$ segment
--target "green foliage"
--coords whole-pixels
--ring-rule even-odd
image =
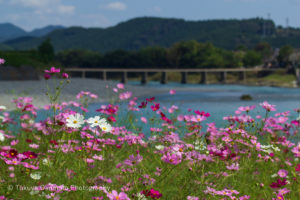
[[[24,66],[31,66],[37,68],[42,68],[47,66],[46,64],[40,61],[38,52],[35,50],[31,50],[29,51],[0,51],[0,57],[5,59],[6,60],[5,65],[9,66],[13,66],[18,67],[23,65]]]
[[[266,58],[272,55],[272,48],[268,42],[262,42],[258,44],[257,44],[254,49],[255,49],[255,51],[260,53],[262,56],[262,57]]]
[[[38,46],[38,51],[42,61],[43,61],[47,63],[51,61],[53,61],[54,57],[54,48],[52,44],[51,43],[50,39],[46,39],[45,41]]]
[[[290,45],[286,45],[286,46],[281,47],[277,59],[281,66],[286,66],[289,60],[289,56],[292,54],[293,50],[293,49]]]
[[[249,50],[245,55],[243,59],[243,61],[246,67],[254,66],[257,65],[261,64],[262,60],[262,55],[257,52],[253,50]]]
[[[70,50],[58,53],[56,57],[56,58],[63,66],[70,67],[97,67],[102,57],[100,53],[87,50],[83,50],[77,49],[79,50]]]

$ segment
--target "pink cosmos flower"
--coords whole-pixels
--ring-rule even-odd
[[[103,155],[99,155],[99,156],[95,154],[93,157],[93,159],[99,160],[101,160],[99,161],[104,160],[102,156]]]
[[[267,102],[267,101],[262,102],[264,103],[260,103],[260,104],[265,110],[270,111],[276,111],[275,106],[276,105],[272,105]]]
[[[187,200],[199,200],[199,198],[197,197],[192,196],[189,196],[188,195]]]
[[[37,144],[31,144],[28,146],[34,149],[38,149],[39,147],[39,145]]]
[[[95,161],[93,159],[87,158],[86,161],[88,163],[93,163]]]
[[[111,191],[113,192],[107,194],[107,197],[111,200],[130,200],[127,195],[126,193],[122,192],[121,191],[118,195],[118,192],[115,190]]]
[[[103,200],[103,199],[102,195],[101,197],[92,197],[93,200]]]
[[[226,166],[227,169],[232,170],[237,170],[235,171],[239,170],[239,164],[237,163],[233,163],[232,165],[228,166]]]
[[[5,63],[5,60],[2,58],[0,58],[0,65]]]
[[[104,198],[102,197],[92,197],[92,199],[97,200],[102,200]]]
[[[146,124],[147,123],[147,119],[145,117],[141,117],[141,121]]]
[[[278,172],[279,177],[284,178],[288,175],[288,171],[283,169],[280,169]]]
[[[286,194],[290,192],[290,190],[286,188],[281,188],[283,189],[279,189],[278,192],[278,193],[282,195]]]
[[[172,95],[176,94],[176,90],[172,89],[169,91],[170,96],[171,95]]]
[[[117,88],[122,89],[124,89],[124,84],[120,83],[118,83],[117,86]]]
[[[128,91],[127,92],[121,93],[119,95],[120,100],[124,100],[128,99],[132,96],[132,92]]]
[[[17,140],[12,140],[11,142],[11,146],[14,146],[18,144],[20,142]]]
[[[242,107],[242,106],[238,108],[238,110],[244,112],[242,111],[249,112],[251,110],[255,109],[257,107],[254,105],[250,105],[252,106],[248,106]]]

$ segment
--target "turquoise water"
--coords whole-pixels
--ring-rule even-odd
[[[148,97],[156,96],[156,100],[154,101],[161,103],[161,107],[168,107],[175,105],[179,107],[181,113],[186,114],[189,108],[202,111],[208,112],[212,115],[203,123],[215,122],[219,127],[228,124],[223,119],[224,116],[233,115],[236,109],[241,106],[256,105],[256,109],[250,112],[252,116],[260,115],[265,116],[265,111],[258,105],[264,101],[267,101],[271,104],[277,105],[276,106],[277,111],[272,113],[291,111],[291,119],[296,119],[299,115],[293,110],[296,108],[300,108],[300,88],[283,88],[255,86],[229,85],[209,85],[187,84],[183,85],[178,83],[171,83],[164,85],[162,85],[157,82],[151,82],[146,86],[153,87],[164,87],[170,89],[177,89],[176,95],[171,95],[167,92],[159,95],[153,94]],[[240,96],[244,94],[250,94],[254,99],[250,101],[244,101],[240,100]],[[150,117],[154,116],[150,108],[144,110],[140,115]],[[99,108],[101,104],[92,104],[89,109],[91,111]],[[125,117],[127,113],[127,109],[121,109],[120,117],[124,116]],[[135,85],[139,85],[139,82],[129,82],[129,84]],[[121,104],[121,108],[127,108],[127,103]],[[147,130],[149,125],[143,125]],[[141,98],[139,102],[145,100],[145,98]],[[93,115],[97,113],[91,112],[90,115]]]
[[[156,97],[155,101],[161,103],[161,107],[165,106],[168,108],[174,104],[180,108],[180,113],[184,114],[188,113],[188,108],[208,112],[212,115],[203,124],[214,122],[219,126],[223,126],[228,123],[222,119],[225,116],[234,115],[235,110],[241,106],[256,105],[256,109],[249,113],[254,117],[257,115],[265,116],[265,111],[258,105],[264,101],[267,101],[271,104],[277,105],[276,106],[277,111],[272,113],[291,111],[291,120],[296,119],[298,116],[294,109],[296,108],[300,108],[300,88],[282,88],[254,86],[230,85],[209,85],[187,84],[183,85],[178,83],[171,83],[164,85],[162,85],[157,82],[151,82],[146,86],[151,87],[163,87],[169,89],[176,89],[176,95],[171,95],[167,92],[159,95],[153,94],[147,97],[155,96]],[[148,132],[149,128],[154,125],[140,123],[140,118],[142,116],[149,118],[155,116],[159,119],[150,108],[149,105],[147,109],[143,109],[142,112],[136,112],[138,121],[134,125],[140,127],[143,131]],[[127,102],[123,102],[120,106],[119,117],[120,124],[126,124],[127,112]],[[86,117],[94,116],[100,114],[95,112],[103,103],[96,103],[89,106],[90,111]],[[250,94],[254,99],[250,101],[243,101],[239,99],[242,94]],[[47,115],[45,111],[40,111],[39,119],[43,119]],[[128,82],[132,85],[139,85],[139,82]],[[146,97],[139,99],[138,103],[145,100]]]

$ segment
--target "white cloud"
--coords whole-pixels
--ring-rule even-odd
[[[10,3],[13,5],[26,7],[34,9],[33,13],[38,15],[41,16],[43,15],[56,13],[61,14],[73,14],[75,10],[75,7],[71,5],[66,5],[62,4],[61,0],[9,0],[9,4]]]
[[[59,5],[57,8],[59,13],[64,14],[73,14],[75,10],[75,7],[73,6],[63,5]]]
[[[128,9],[127,8],[126,4],[125,4],[121,2],[113,2],[108,4],[104,7],[108,10],[121,11]]]
[[[10,3],[13,4],[19,5],[27,7],[36,8],[46,7],[50,5],[60,4],[60,0],[10,0]]]

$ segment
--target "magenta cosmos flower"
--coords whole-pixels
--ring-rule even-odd
[[[118,192],[114,190],[112,192],[107,194],[107,197],[111,200],[130,200],[127,195],[126,193],[122,192],[121,191],[118,195]]]
[[[152,188],[149,190],[145,190],[140,193],[143,194],[148,197],[151,197],[153,199],[158,199],[162,197],[162,195],[159,191],[155,190]]]
[[[60,73],[60,69],[59,68],[51,67],[50,70],[46,70],[43,72],[52,74],[56,73]]]

